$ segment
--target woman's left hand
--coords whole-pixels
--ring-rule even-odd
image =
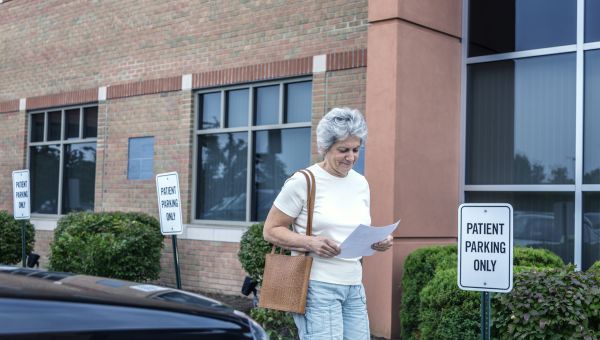
[[[387,238],[381,241],[375,243],[371,245],[371,248],[377,251],[385,251],[387,250],[392,246],[393,242],[393,237],[390,235],[388,235]]]

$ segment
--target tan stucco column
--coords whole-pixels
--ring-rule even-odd
[[[369,0],[368,54],[366,104],[366,115],[369,126],[369,134],[366,150],[365,174],[370,183],[373,225],[384,225],[403,219],[394,236],[394,249],[365,259],[364,264],[364,280],[366,288],[372,335],[399,339],[400,331],[399,315],[401,296],[401,283],[404,259],[413,249],[432,244],[451,243],[456,241],[456,214],[459,197],[460,135],[460,79],[461,49],[460,38],[461,0]]]

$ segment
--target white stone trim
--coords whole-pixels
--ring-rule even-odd
[[[19,103],[19,111],[25,111],[26,109],[26,98],[20,98]],[[0,2],[1,4],[1,0],[0,0]]]
[[[99,102],[106,101],[107,97],[107,88],[106,86],[102,86],[98,88],[98,100]]]
[[[192,74],[184,74],[186,75],[182,75],[181,82],[182,82],[181,85],[183,91],[190,90],[192,89]]]
[[[248,228],[244,226],[215,226],[197,225],[183,224],[183,234],[178,235],[178,239],[208,241],[231,242],[240,242],[242,235]],[[36,230],[53,231],[57,225],[58,217],[33,217],[29,220],[34,226]]]
[[[326,70],[327,60],[327,56],[323,54],[324,55],[321,55],[313,56],[313,73],[318,73],[325,72]]]

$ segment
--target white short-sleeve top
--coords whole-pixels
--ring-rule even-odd
[[[331,239],[339,244],[345,240],[359,224],[371,225],[370,206],[370,192],[368,183],[364,177],[352,169],[346,177],[338,177],[330,174],[320,166],[316,164],[307,168],[313,172],[316,182],[315,205],[314,209],[312,234],[316,236],[323,236]],[[356,285],[362,283],[362,268],[359,258],[348,259],[330,258],[323,258],[313,253],[309,254],[314,258],[313,262],[310,279],[323,282],[347,285]],[[307,186],[305,177],[299,172],[286,181],[281,191],[274,201],[274,205],[286,215],[295,218],[293,226],[296,233],[305,234],[307,219]]]

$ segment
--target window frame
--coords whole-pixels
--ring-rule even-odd
[[[582,230],[583,218],[583,193],[600,192],[600,184],[583,184],[584,112],[584,74],[585,52],[600,49],[600,41],[585,42],[585,0],[576,0],[576,43],[567,45],[543,48],[473,57],[468,57],[469,47],[469,10],[470,0],[462,0],[462,35],[463,39],[461,43],[461,89],[460,136],[459,203],[465,202],[465,192],[474,191],[487,191],[540,192],[572,192],[574,196],[574,263],[578,268],[582,268],[583,258],[583,238]],[[576,57],[575,111],[575,183],[554,185],[550,184],[503,185],[466,185],[466,176],[467,90],[467,67],[471,64],[560,54],[569,52],[575,53]]]
[[[190,220],[192,224],[208,224],[218,226],[230,226],[234,225],[246,227],[258,222],[250,220],[252,205],[252,185],[254,178],[253,156],[254,152],[254,132],[258,131],[280,129],[311,128],[311,146],[312,144],[312,111],[309,121],[300,123],[284,123],[286,98],[285,93],[286,84],[310,81],[313,86],[313,76],[305,76],[265,81],[206,88],[196,90],[193,94],[193,127],[192,136],[193,140],[192,157],[192,168]],[[197,188],[197,177],[199,169],[198,160],[198,136],[224,133],[235,133],[238,132],[247,132],[248,142],[246,188],[246,194],[245,221],[196,219]],[[254,112],[256,88],[272,85],[279,85],[279,95],[278,124],[255,125],[254,118]],[[248,89],[248,125],[243,127],[235,127],[229,128],[225,127],[226,119],[226,94],[228,90]],[[220,128],[203,129],[199,128],[199,108],[201,94],[221,92]]]
[[[77,144],[95,142],[97,147],[97,132],[96,137],[81,138],[84,136],[84,112],[85,108],[94,107],[98,108],[99,113],[99,107],[98,103],[88,103],[90,104],[52,107],[27,111],[26,159],[26,166],[29,170],[31,166],[31,147],[38,146],[58,145],[60,149],[59,164],[58,183],[57,214],[35,213],[32,212],[31,216],[36,217],[63,216],[63,191],[64,163],[65,155],[64,146],[68,144]],[[75,139],[65,139],[66,129],[66,111],[75,109],[79,109],[79,138]],[[61,111],[61,115],[60,138],[57,140],[47,141],[48,129],[48,112]],[[40,142],[31,142],[33,124],[32,119],[33,115],[44,113],[44,123],[43,140]]]

